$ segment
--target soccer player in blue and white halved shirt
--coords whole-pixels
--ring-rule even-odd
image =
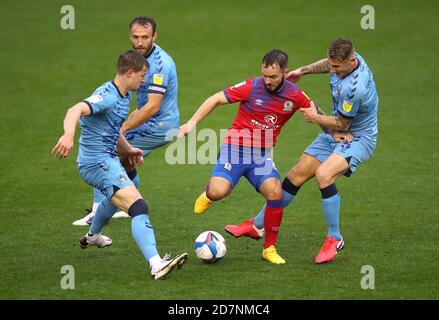
[[[175,63],[171,57],[159,46],[155,43],[157,39],[156,23],[152,18],[141,16],[133,19],[129,25],[132,48],[145,57],[150,66],[144,82],[136,93],[138,110],[134,112],[139,115],[130,126],[131,131],[127,131],[125,135],[130,144],[142,150],[145,157],[154,150],[168,143],[178,131],[179,125],[179,113],[177,100],[178,90],[178,82]],[[84,217],[72,223],[75,225],[86,225],[90,224],[97,207],[104,197],[98,189],[94,189],[94,199],[92,211]],[[128,163],[122,163],[126,169],[130,178],[138,188],[140,182],[135,168]],[[122,212],[118,212],[113,217],[128,217]]]
[[[173,260],[166,256],[162,259],[158,253],[154,233],[149,220],[148,207],[138,190],[130,179],[120,161],[117,149],[123,150],[125,156],[129,158],[131,163],[136,164],[139,157],[143,154],[140,149],[132,147],[120,133],[121,126],[128,114],[131,100],[130,90],[137,90],[143,81],[149,65],[144,58],[133,49],[119,56],[117,67],[117,74],[114,80],[106,82],[101,86],[88,98],[69,109],[64,120],[64,133],[51,152],[59,158],[64,158],[69,154],[73,147],[76,125],[80,122],[81,132],[77,162],[80,176],[84,181],[104,194],[104,198],[97,208],[96,213],[88,233],[80,239],[80,247],[85,248],[92,246],[104,247],[112,245],[112,239],[101,234],[102,229],[119,207],[130,215],[132,219],[131,227],[132,235],[137,245],[149,264],[152,276],[156,279],[160,279],[177,267],[181,267],[187,258],[187,253],[178,254]]]
[[[291,203],[302,185],[315,176],[322,195],[322,207],[328,229],[327,237],[320,251],[314,259],[317,264],[332,261],[345,244],[340,232],[339,225],[340,195],[335,185],[336,179],[343,175],[348,177],[356,171],[357,167],[371,157],[376,147],[378,130],[378,97],[372,73],[365,61],[354,49],[352,44],[347,38],[339,38],[331,43],[327,57],[310,65],[302,67],[290,72],[287,77],[295,83],[302,75],[317,73],[331,73],[330,85],[333,102],[332,116],[323,115],[321,110],[316,108],[300,109],[306,120],[324,127],[328,132],[321,132],[305,151],[299,161],[289,172],[283,183],[283,197],[285,206]],[[264,207],[255,218],[237,225],[229,225],[224,228],[236,237],[253,235],[255,229],[263,229]],[[339,138],[335,140],[337,133]]]

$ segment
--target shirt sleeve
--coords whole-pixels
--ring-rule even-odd
[[[351,85],[343,89],[341,93],[341,99],[339,104],[337,107],[337,111],[344,116],[349,118],[353,118],[357,115],[361,99],[362,91],[360,83],[356,86]]]
[[[110,111],[114,106],[116,102],[116,101],[115,97],[110,93],[112,92],[105,92],[101,93],[95,93],[89,97],[82,101],[84,102],[89,106],[91,113],[91,114],[106,113]]]
[[[151,93],[159,94],[164,95],[166,92],[168,84],[172,75],[172,69],[171,65],[164,63],[163,64],[158,66],[153,72],[150,78],[148,89],[148,94]]]
[[[311,101],[309,97],[301,90],[303,89],[298,88],[298,91],[294,97],[295,98],[294,103],[295,109],[303,108],[307,108],[310,107],[310,103]]]
[[[229,103],[234,103],[238,101],[246,101],[250,98],[252,86],[252,78],[250,78],[246,80],[224,90],[224,93]]]

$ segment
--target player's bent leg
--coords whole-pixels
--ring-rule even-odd
[[[208,198],[213,201],[218,201],[222,199],[230,194],[232,190],[232,185],[230,181],[225,178],[221,177],[217,177],[215,176],[210,178],[210,180],[206,189],[206,193]]]
[[[301,157],[298,163],[291,168],[287,175],[288,180],[294,185],[298,187],[302,186],[304,184],[314,176],[317,169],[320,165],[320,161],[316,158],[308,154],[304,153]]]
[[[101,248],[112,245],[112,239],[106,236],[101,234],[102,229],[105,224],[107,224],[113,214],[117,209],[110,201],[107,197],[100,204],[97,209],[89,230],[79,241],[81,249],[84,249],[90,246],[96,246],[99,248]]]
[[[136,169],[132,169],[131,171],[127,171],[127,174],[130,179],[134,184],[137,189],[139,189],[140,180]],[[130,218],[129,214],[126,212],[122,210],[115,212],[112,217],[113,218]]]
[[[278,178],[272,177],[263,181],[259,189],[266,199],[266,205],[264,221],[265,237],[263,248],[262,258],[265,260],[275,264],[284,264],[285,260],[278,254],[275,248],[282,219],[283,213],[283,203],[281,182]]]
[[[93,204],[91,209],[86,209],[86,213],[83,217],[79,219],[74,221],[72,224],[76,226],[88,226],[92,224],[92,221],[98,207],[101,202],[106,198],[104,194],[101,193],[98,189],[94,188],[93,189]]]
[[[137,188],[133,185],[130,185],[116,191],[113,196],[111,200],[114,205],[119,208],[129,213],[129,209],[133,203],[134,203],[138,200],[143,198]]]
[[[324,188],[334,183],[335,183],[336,179],[345,173],[349,168],[349,161],[339,154],[333,153],[316,169],[315,174],[318,185],[320,189]]]
[[[100,248],[112,245],[112,239],[101,234],[101,230],[103,226],[111,217],[114,213],[117,207],[127,210],[128,207],[139,198],[141,199],[141,195],[137,190],[134,185],[129,185],[118,190],[112,195],[111,202],[105,200],[100,204],[96,213],[100,216],[95,218],[88,233],[79,240],[80,245],[83,249],[88,247],[94,245]]]
[[[340,200],[340,195],[335,184],[336,179],[343,174],[349,169],[348,161],[341,155],[334,153],[323,162],[316,171],[316,177],[322,196],[322,207],[328,229],[327,237],[321,249],[315,258],[315,263],[319,264],[331,261],[335,258],[337,254],[344,246],[343,238],[340,233],[339,222]]]
[[[301,186],[313,177],[314,177],[316,170],[320,164],[320,161],[314,157],[308,154],[304,153],[301,157],[298,163],[292,167],[287,176],[282,183],[282,187],[283,203],[284,207],[288,206],[294,199]],[[264,205],[258,214],[253,218],[253,222],[256,228],[262,228],[264,220],[266,206]]]
[[[132,185],[119,190],[115,194],[112,200],[119,207],[127,211],[132,218],[131,225],[132,236],[146,260],[149,262],[151,274],[155,280],[161,279],[174,270],[181,267],[185,262],[187,258],[187,253],[182,253],[171,259],[168,257],[161,258],[157,250],[155,237],[153,229],[149,219],[149,212],[148,207],[135,186]]]
[[[262,182],[259,189],[261,193],[268,201],[273,200],[278,200],[282,199],[282,185],[280,180],[276,178],[272,177],[274,178],[269,178]]]
[[[232,190],[231,182],[224,178],[220,177],[212,177],[209,181],[205,191],[196,199],[194,206],[194,212],[197,214],[202,214],[206,212],[206,211],[214,201],[217,201],[227,196]]]

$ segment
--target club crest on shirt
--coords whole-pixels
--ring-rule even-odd
[[[293,101],[286,101],[283,106],[283,111],[292,111],[294,105]]]
[[[274,114],[271,113],[267,115],[264,118],[265,122],[270,125],[275,125],[277,122],[277,116]]]
[[[344,100],[342,106],[343,110],[346,112],[350,112],[352,109],[353,104],[351,102]]]

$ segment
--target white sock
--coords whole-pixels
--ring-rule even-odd
[[[153,272],[161,267],[162,261],[161,257],[159,255],[155,255],[149,259],[150,269]]]
[[[100,236],[100,233],[94,234],[93,235],[89,229],[89,232],[86,234],[93,239],[91,240],[95,240],[98,236],[99,234]]]

